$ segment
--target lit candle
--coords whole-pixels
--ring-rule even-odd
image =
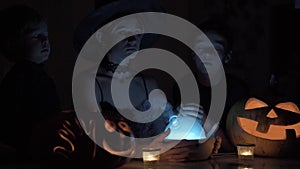
[[[147,155],[146,155],[143,157],[144,161],[150,162],[159,160],[157,156]]]
[[[254,157],[254,151],[255,145],[253,144],[239,144],[237,145],[238,155],[239,159],[253,159]]]
[[[144,163],[155,163],[159,161],[160,149],[158,148],[143,148],[143,159]]]
[[[250,156],[248,155],[253,155],[253,151],[252,153],[251,150],[247,150],[249,151],[241,152],[240,155],[241,155]]]
[[[239,164],[238,169],[253,169],[253,166],[249,165],[240,165]]]

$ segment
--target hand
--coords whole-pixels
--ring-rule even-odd
[[[216,136],[215,139],[214,147],[213,152],[213,154],[217,154],[219,150],[220,149],[222,144],[222,139],[223,141],[222,137],[218,136]]]
[[[161,150],[161,152],[165,152],[166,151],[172,147],[172,144],[169,143],[165,141],[165,139],[170,133],[170,129],[168,129],[168,130],[162,133],[157,137],[149,144],[149,148],[160,148]]]
[[[177,162],[195,161],[204,160],[208,159],[212,154],[217,153],[220,147],[221,143],[221,137],[217,137],[217,138],[208,139],[207,141],[203,143],[199,143],[198,140],[183,140],[178,144],[177,145],[166,152],[161,154],[160,158],[162,161]]]
[[[180,115],[185,116],[192,116],[196,118],[197,118],[197,119],[201,124],[202,125],[203,125],[206,118],[206,114],[204,112],[203,107],[198,104],[194,103],[186,103],[188,104],[183,104],[179,107],[177,108],[177,112],[178,111]]]
[[[191,160],[190,153],[198,151],[197,149],[198,145],[198,141],[192,141],[182,140],[181,142],[174,147],[164,153],[163,152],[160,156],[160,160],[165,161],[175,162],[179,162],[190,161]]]

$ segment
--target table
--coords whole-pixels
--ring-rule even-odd
[[[140,160],[132,160],[117,169],[300,169],[300,158],[296,159],[272,158],[255,157],[253,160],[239,160],[236,154],[219,154],[213,156],[208,160],[189,162],[180,163],[168,162],[160,162],[156,164],[152,165],[146,165]]]

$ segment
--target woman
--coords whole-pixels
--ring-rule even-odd
[[[233,75],[232,71],[235,69],[232,65],[232,55],[230,39],[227,34],[226,29],[222,23],[222,22],[212,19],[206,21],[202,23],[199,27],[204,33],[194,38],[194,47],[201,56],[201,61],[195,53],[192,53],[191,57],[195,64],[195,72],[197,75],[196,79],[198,84],[200,95],[200,102],[205,112],[209,112],[211,104],[212,92],[213,87],[217,88],[222,85],[223,85],[222,81],[226,80],[226,100],[222,118],[220,122],[220,128],[216,134],[222,137],[222,145],[220,149],[221,152],[230,152],[235,151],[235,147],[230,143],[225,132],[226,128],[225,126],[227,114],[232,105],[241,99],[248,96],[248,89],[245,83],[240,79]],[[178,89],[174,88],[175,94],[174,98],[178,98]],[[222,75],[224,68],[225,73],[225,77]],[[209,41],[205,40],[207,37]],[[215,49],[213,51],[212,45]],[[215,50],[217,53],[216,55]]]

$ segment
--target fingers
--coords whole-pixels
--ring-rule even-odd
[[[184,111],[188,111],[203,113],[203,107],[201,105],[194,103],[188,103],[184,104],[181,104],[180,109],[180,110]]]
[[[193,146],[197,147],[199,143],[198,142],[197,140],[183,140],[179,142],[180,143],[176,145],[175,148],[188,147]]]
[[[222,138],[218,136],[217,135],[216,140],[214,144],[213,154],[217,154],[221,146],[222,142]]]
[[[182,162],[199,160],[203,160],[209,158],[210,155],[212,154],[213,148],[214,147],[218,150],[220,146],[220,142],[221,138],[216,138],[216,140],[212,141],[211,144],[207,145],[200,145],[198,141],[186,140],[181,141],[181,142],[171,149],[161,155],[162,160],[173,162]],[[215,143],[216,145],[216,146],[214,145]]]
[[[171,149],[166,152],[162,154],[161,155],[161,159],[166,161],[171,161],[175,162],[186,161],[188,160],[189,156],[190,149],[188,148],[173,148],[175,149]]]
[[[168,130],[164,132],[157,137],[151,142],[150,147],[162,147],[163,142],[164,144],[165,139],[170,133],[170,129],[168,129]]]
[[[176,145],[176,142],[172,141],[165,140],[165,139],[170,133],[170,129],[168,129],[168,130],[164,132],[157,137],[150,143],[149,147],[161,148],[161,152],[165,152],[166,150],[170,149]]]
[[[160,142],[164,142],[166,137],[170,134],[170,129],[168,129],[168,130],[160,134],[155,140],[155,141]]]
[[[195,147],[184,147],[180,148],[175,148],[171,149],[168,151],[162,154],[161,155],[162,162],[163,161],[178,162],[182,162],[200,160],[206,159],[208,158],[208,154],[204,152],[202,152],[199,148]]]
[[[161,155],[160,159],[162,160],[160,161],[164,161],[179,162],[188,161],[188,155],[184,154],[174,154],[170,155]]]
[[[179,112],[185,115],[190,115],[194,116],[198,114],[199,110],[199,106],[195,105],[181,105]]]
[[[187,106],[187,107],[191,107],[202,108],[202,106],[198,105],[200,104],[190,102],[190,103],[181,104],[182,107]]]
[[[199,104],[191,103],[186,103],[188,104],[183,104],[180,106],[179,113],[184,116],[191,116],[197,118],[202,124],[203,122],[204,121],[206,117],[204,116],[206,116],[203,109]]]
[[[182,148],[173,148],[162,154],[168,155],[171,156],[177,155],[176,156],[182,155],[187,156],[191,150],[190,148],[184,147]]]

